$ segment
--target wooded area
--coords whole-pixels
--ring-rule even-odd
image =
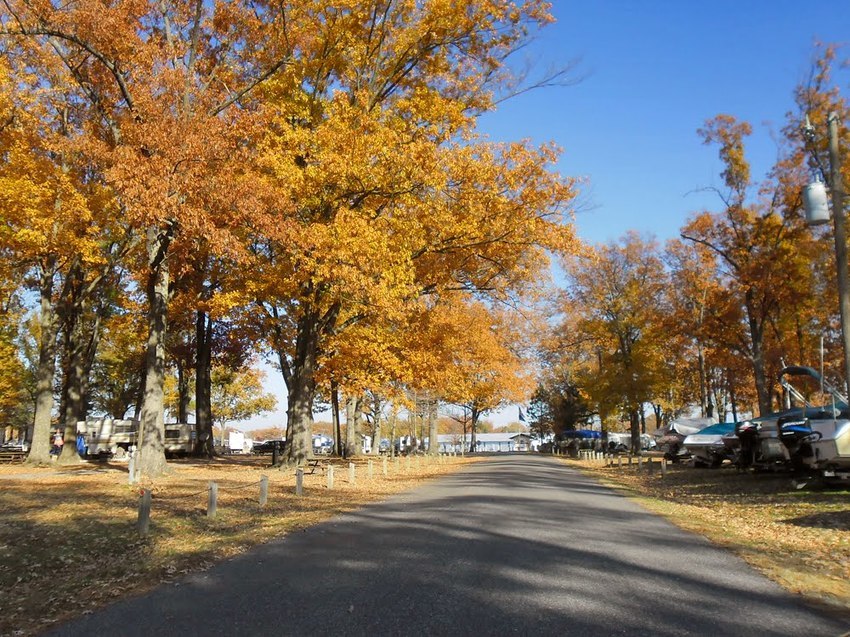
[[[519,335],[523,307],[530,306],[546,275],[550,254],[571,254],[577,243],[568,220],[575,183],[552,170],[558,151],[525,143],[491,143],[475,133],[476,118],[520,86],[507,62],[536,29],[551,21],[545,1],[472,0],[458,3],[380,2],[80,2],[72,4],[10,0],[3,2],[0,83],[2,239],[3,345],[13,363],[2,370],[4,422],[22,427],[34,422],[29,462],[48,461],[56,384],[60,385],[58,413],[69,440],[89,409],[121,418],[132,408],[140,420],[141,470],[147,477],[162,473],[166,378],[176,378],[176,415],[184,417],[194,395],[199,453],[212,453],[211,386],[215,369],[239,371],[264,354],[277,364],[286,382],[288,458],[295,463],[310,455],[312,413],[317,396],[343,396],[355,418],[366,390],[404,405],[414,396],[468,404],[476,417],[509,399],[520,400],[529,383],[522,361],[530,344]],[[75,445],[64,445],[60,463],[77,461]]]
[[[717,197],[717,209],[694,212],[680,230],[680,238],[660,246],[654,239],[627,232],[619,241],[593,247],[568,261],[566,289],[557,306],[561,324],[546,349],[547,375],[537,391],[530,410],[535,421],[558,428],[578,426],[596,417],[613,427],[625,419],[635,441],[640,430],[646,431],[646,406],[652,405],[651,421],[659,427],[697,406],[702,416],[721,421],[738,421],[740,414],[764,415],[782,406],[778,377],[783,366],[795,364],[820,368],[822,337],[825,376],[843,389],[843,356],[832,226],[806,227],[801,193],[814,174],[829,182],[827,119],[834,112],[840,121],[848,121],[847,101],[831,81],[837,50],[828,46],[820,50],[810,78],[794,92],[798,110],[789,114],[778,143],[776,163],[764,180],[754,179],[746,154],[746,138],[752,131],[750,124],[725,113],[709,119],[697,133],[707,146],[716,149],[723,166],[722,187],[712,188]],[[808,140],[802,131],[807,117],[817,135]],[[839,141],[846,150],[850,137],[844,126]]]
[[[293,463],[310,456],[313,412],[320,401],[346,410],[350,423],[411,407],[436,440],[439,402],[462,405],[473,429],[481,414],[524,399],[538,385],[529,413],[541,433],[597,420],[606,428],[627,420],[634,436],[645,425],[647,404],[657,426],[697,404],[704,416],[769,412],[776,400],[773,380],[784,363],[817,364],[823,336],[827,377],[841,378],[841,347],[830,230],[805,227],[800,193],[812,170],[826,174],[826,134],[808,140],[800,133],[804,116],[821,132],[831,111],[847,121],[848,105],[830,78],[837,52],[825,46],[808,82],[796,89],[797,111],[788,115],[775,167],[763,181],[752,178],[744,150],[751,126],[725,114],[709,119],[697,134],[724,162],[717,209],[697,212],[666,247],[632,233],[609,245],[581,246],[570,221],[578,183],[554,170],[560,151],[549,145],[489,142],[476,131],[477,118],[530,83],[512,70],[511,59],[551,17],[544,1],[467,0],[453,3],[389,2],[157,2],[81,0],[72,4],[3,0],[0,69],[0,203],[4,222],[0,239],[0,348],[7,363],[0,371],[0,413],[6,426],[33,432],[29,462],[46,463],[57,416],[70,440],[89,411],[121,418],[131,411],[140,419],[141,472],[154,477],[164,470],[164,412],[184,422],[194,400],[198,454],[212,454],[214,420],[239,411],[213,414],[213,387],[257,385],[249,370],[264,356],[278,366],[287,387],[287,455]],[[566,289],[560,297],[547,284],[552,256],[566,267]],[[75,445],[64,445],[60,463],[78,461]],[[538,85],[560,80],[561,70]]]

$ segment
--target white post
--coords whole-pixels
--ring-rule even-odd
[[[355,467],[354,463],[349,463],[348,468],[348,480],[350,484],[354,484],[355,482]]]
[[[302,467],[296,467],[296,496],[303,496],[303,479],[304,471]]]
[[[327,488],[332,491],[334,487],[334,469],[333,465],[329,465],[327,471]]]
[[[151,509],[151,489],[144,489],[140,497],[139,505],[137,526],[139,534],[143,537],[147,536],[149,528]]]
[[[260,478],[259,505],[261,508],[266,506],[268,497],[268,477],[264,475]]]
[[[217,483],[211,480],[209,483],[208,502],[207,517],[215,519],[217,512],[217,496],[218,490]]]
[[[382,459],[382,470],[383,476],[387,476],[388,472],[387,465],[387,458],[385,455]]]

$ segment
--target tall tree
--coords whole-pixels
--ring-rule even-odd
[[[722,174],[727,191],[719,193],[725,209],[720,214],[703,213],[695,216],[682,231],[682,238],[709,248],[718,260],[725,280],[726,310],[730,316],[739,315],[736,347],[751,363],[760,414],[769,413],[772,407],[772,381],[783,353],[782,340],[772,339],[771,331],[783,308],[793,307],[796,297],[806,295],[811,289],[810,277],[806,276],[808,257],[804,247],[807,238],[799,218],[783,214],[783,189],[775,184],[765,184],[761,191],[766,194],[759,203],[751,203],[748,198],[753,183],[750,174],[750,166],[744,155],[744,138],[751,133],[751,127],[727,115],[720,115],[708,121],[700,133],[706,143],[716,143],[725,168]],[[788,276],[796,271],[801,277]]]
[[[597,247],[591,259],[574,260],[570,269],[566,312],[574,315],[576,334],[566,334],[566,340],[573,339],[577,348],[592,351],[596,356],[577,375],[576,383],[584,388],[601,415],[622,411],[629,416],[633,449],[639,449],[640,419],[644,403],[650,402],[666,379],[664,361],[666,335],[659,318],[664,312],[664,292],[667,286],[667,276],[654,241],[645,240],[630,232],[619,242]]]
[[[141,472],[155,477],[164,469],[163,384],[165,369],[164,341],[172,271],[173,255],[192,246],[191,238],[204,235],[218,251],[226,252],[236,246],[228,231],[246,215],[254,190],[240,187],[240,176],[244,174],[247,130],[252,126],[256,103],[250,99],[254,90],[289,61],[300,40],[287,29],[286,6],[264,3],[125,1],[111,3],[89,0],[73,3],[33,3],[29,0],[6,0],[2,19],[5,34],[26,49],[27,62],[37,73],[63,67],[63,81],[78,102],[86,102],[93,116],[85,129],[89,135],[83,150],[116,193],[125,217],[144,241],[144,251],[138,263],[139,284],[146,293],[148,308],[148,333],[144,403],[141,415]]]
[[[493,105],[491,84],[505,75],[505,59],[524,41],[529,27],[549,21],[544,3],[466,0],[457,3],[367,2],[341,10],[329,6],[318,9],[310,26],[313,48],[266,88],[280,115],[272,122],[259,161],[268,174],[267,184],[277,192],[270,204],[280,220],[254,243],[257,262],[252,267],[265,281],[254,288],[260,320],[287,384],[290,461],[298,462],[309,453],[313,402],[321,367],[332,352],[328,340],[354,325],[376,316],[391,320],[418,296],[452,288],[483,291],[497,295],[526,284],[545,264],[544,248],[567,248],[573,237],[562,223],[563,208],[573,195],[572,184],[549,171],[555,152],[519,144],[499,146],[481,143],[472,133],[476,115]]]

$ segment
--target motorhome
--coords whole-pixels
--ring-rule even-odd
[[[86,452],[89,457],[107,456],[120,458],[138,444],[139,421],[134,419],[97,418],[78,422],[77,429],[85,437]],[[167,423],[165,429],[164,448],[166,455],[179,456],[187,455],[193,451],[196,435],[194,425],[183,423]]]

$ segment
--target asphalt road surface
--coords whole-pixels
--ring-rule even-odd
[[[125,601],[54,630],[53,635],[159,636],[272,635],[624,635],[839,636],[850,627],[801,604],[735,557],[674,526],[549,457],[502,454],[416,490],[283,538],[140,598]]]

